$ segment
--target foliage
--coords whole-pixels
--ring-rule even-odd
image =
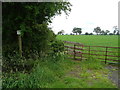
[[[17,56],[19,56],[18,51],[19,50],[18,43],[18,37],[16,33],[17,30],[21,30],[22,44],[22,51],[23,57],[27,59],[28,61],[30,58],[34,59],[37,57],[45,56],[48,51],[50,50],[49,44],[55,41],[55,38],[56,36],[52,30],[48,26],[49,23],[51,23],[52,19],[55,15],[59,15],[63,12],[65,12],[67,16],[69,13],[71,4],[68,2],[54,2],[48,3],[50,2],[44,2],[40,3],[38,2],[34,3],[28,2],[6,2],[2,4],[3,6],[2,5],[3,23],[2,21],[3,26],[2,31],[3,35],[3,61],[4,67],[8,66],[9,69],[9,65],[12,69],[12,64],[13,62],[17,64],[18,64],[18,61],[16,61]],[[13,57],[15,56],[16,58]]]
[[[72,32],[77,34],[75,35],[77,35],[78,32],[79,34],[79,36],[82,32],[82,28],[80,28],[74,27]]]
[[[119,35],[120,33],[118,32],[120,32],[117,26],[113,26],[114,29],[113,34],[116,35],[114,34]]]
[[[101,32],[101,28],[100,27],[96,27],[96,29],[95,27],[93,32],[97,33],[97,35]]]
[[[113,33],[109,33],[109,35],[115,35]]]
[[[85,35],[89,35],[88,31],[87,33],[86,31]]]
[[[7,73],[3,73],[3,89],[8,88],[87,88],[111,88],[111,87],[115,88],[116,86],[112,84],[110,80],[107,78],[108,70],[104,69],[104,64],[101,63],[95,60],[89,59],[91,60],[85,60],[80,62],[76,62],[69,59],[68,59],[61,54],[57,55],[59,56],[52,57],[40,58],[43,60],[36,60],[36,64],[34,66],[33,70],[29,73],[20,73],[20,72],[5,74]],[[52,58],[53,59],[57,59],[57,62],[53,62]],[[75,73],[70,73],[73,72]]]
[[[63,52],[64,50],[64,43],[63,42],[59,40],[54,40],[56,41],[52,42],[50,46],[52,50],[50,51],[53,51],[53,55],[54,54],[58,52]]]
[[[6,51],[3,53],[7,54],[7,52],[11,52],[11,51],[18,50],[18,44],[17,46],[18,40],[17,36],[16,31],[20,29],[22,33],[23,51],[24,53],[29,50],[36,50],[40,52],[40,51],[44,51],[46,50],[42,50],[47,48],[47,45],[49,41],[53,40],[53,39],[55,35],[51,36],[52,32],[48,27],[48,23],[50,23],[53,16],[61,14],[62,10],[63,11],[67,14],[69,13],[67,12],[71,10],[70,8],[71,4],[68,2],[53,2],[49,3],[47,2],[39,3],[21,2],[17,3],[11,2],[5,2],[7,3],[3,3],[3,22],[3,47],[4,45],[3,51]],[[9,45],[9,51],[6,48]],[[32,41],[32,45],[31,43]]]
[[[111,31],[108,30],[104,31],[103,29],[100,33],[100,35],[109,35],[107,34]]]
[[[47,84],[52,83],[53,83],[53,82],[58,80],[58,76],[59,78],[63,72],[62,73],[63,67],[62,68],[63,60],[64,59],[62,55],[59,54],[58,56],[56,55],[53,56],[55,57],[48,57],[40,58],[43,60],[34,60],[36,61],[34,65],[34,67],[30,73],[23,73],[19,72],[13,73],[6,74],[8,73],[3,73],[3,86],[1,87],[6,88],[41,88],[45,87],[43,88],[47,87]],[[54,59],[58,62],[53,62],[53,60]]]
[[[85,35],[93,35],[93,33],[90,33],[86,32]]]
[[[66,32],[63,30],[62,30],[58,32],[58,35],[62,35]]]

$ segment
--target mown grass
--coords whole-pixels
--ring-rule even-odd
[[[91,45],[94,46],[92,45],[97,46],[107,46],[118,47],[118,40],[119,36],[117,35],[59,35],[58,34],[57,39],[62,40],[75,42],[82,43],[85,45]]]
[[[119,36],[117,35],[59,35],[58,34],[57,39],[62,40],[68,41],[81,43],[88,46],[100,46],[115,47],[119,47],[118,40]],[[102,55],[106,55],[106,48],[100,47],[90,47],[90,50],[98,50],[96,51],[90,51],[91,54],[100,54],[98,55],[92,55],[92,57],[96,58],[102,58],[101,61],[105,61],[105,59],[106,57]],[[107,51],[113,51],[111,52],[107,52],[107,55],[119,56],[118,54],[120,53],[120,49],[116,48],[108,48]],[[83,50],[84,53],[89,53],[89,47],[85,47],[83,48],[88,50]],[[118,57],[113,57],[110,56],[106,58],[109,59],[118,60]],[[107,62],[112,63],[115,62],[111,60],[111,61],[109,60]],[[83,56],[87,56],[86,54],[84,55],[83,53]],[[100,51],[105,51],[103,52],[98,52]],[[117,53],[112,53],[112,52],[116,52]],[[72,43],[71,46],[73,46]],[[97,59],[99,60],[101,59]]]

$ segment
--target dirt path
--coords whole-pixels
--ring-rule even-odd
[[[106,68],[111,71],[108,73],[108,79],[110,79],[113,83],[117,85],[118,88],[118,67],[113,66],[109,65],[106,67],[104,68]],[[83,77],[80,76],[80,72],[82,72],[81,67],[77,65],[77,66],[74,67],[71,71],[66,74],[66,76],[70,76],[75,77],[81,79]],[[88,70],[85,72],[91,73],[92,71],[93,70]],[[88,82],[88,84],[92,84],[92,82]],[[94,78],[93,77],[93,79],[94,79]]]
[[[106,68],[110,70],[110,73],[108,74],[108,78],[112,80],[113,84],[114,82],[119,88],[120,84],[119,82],[118,84],[118,79],[120,81],[118,77],[118,67],[116,66],[108,65]]]

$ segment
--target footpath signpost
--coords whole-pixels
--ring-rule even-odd
[[[17,30],[18,40],[19,44],[18,42],[19,46],[19,53],[22,58],[22,43],[21,34],[21,30]]]

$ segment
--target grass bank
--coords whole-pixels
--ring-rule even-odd
[[[4,72],[3,77],[3,88],[115,88],[116,86],[107,78],[108,70],[103,67],[106,66],[102,63],[100,63],[100,62],[90,58],[88,60],[80,61],[73,61],[69,59],[68,60],[66,56],[65,58],[63,54],[55,57],[43,58],[41,59],[43,60],[38,60],[35,65],[33,69],[30,73],[20,73],[20,72],[5,74]]]

